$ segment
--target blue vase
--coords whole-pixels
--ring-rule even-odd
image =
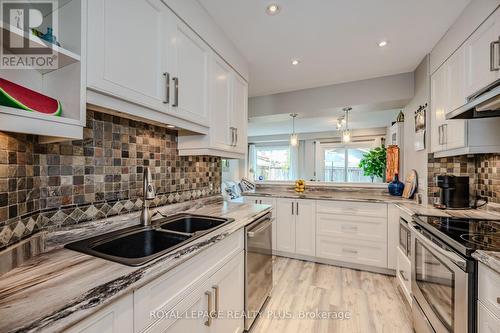
[[[394,196],[400,196],[403,194],[404,186],[405,186],[404,183],[401,182],[400,183],[398,174],[395,174],[393,181],[390,184],[389,182],[388,189],[390,194]]]

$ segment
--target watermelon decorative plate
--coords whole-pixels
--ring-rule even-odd
[[[54,116],[61,116],[62,110],[61,103],[57,100],[34,91],[4,79],[0,77],[0,105],[6,106],[23,110],[41,113]]]

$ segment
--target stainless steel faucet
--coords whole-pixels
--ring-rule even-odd
[[[149,168],[145,166],[143,174],[143,192],[144,200],[143,207],[140,219],[141,224],[145,226],[151,225],[152,216],[149,209],[149,201],[155,199],[155,195],[156,196],[153,182],[151,173]]]

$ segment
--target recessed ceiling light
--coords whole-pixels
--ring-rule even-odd
[[[388,41],[382,40],[384,41],[380,41],[378,44],[379,47],[384,47],[388,45]]]
[[[299,60],[295,59],[293,60],[292,60],[291,64],[295,66],[299,64],[301,62]]]
[[[275,15],[279,13],[280,11],[280,7],[276,4],[269,4],[266,8],[266,10],[267,14],[271,15]]]
[[[167,128],[174,128],[177,126],[171,125],[166,125]]]

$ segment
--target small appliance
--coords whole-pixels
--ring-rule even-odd
[[[469,180],[469,176],[441,175],[437,175],[437,184],[440,189],[440,204],[437,208],[450,209],[465,209],[470,208]]]

